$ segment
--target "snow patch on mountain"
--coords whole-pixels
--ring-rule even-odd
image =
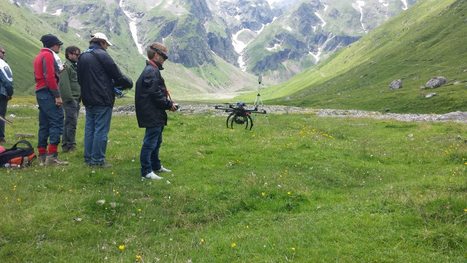
[[[321,25],[323,29],[325,27],[327,23],[326,22],[318,12],[313,13],[322,21],[322,25]]]
[[[62,9],[58,9],[54,12],[56,13],[52,13],[53,16],[60,16],[62,12]]]
[[[280,44],[276,43],[273,47],[268,47],[265,49],[271,52],[277,51],[281,49],[282,46]]]
[[[232,43],[234,47],[234,50],[240,55],[248,44],[240,40],[239,37],[242,33],[247,32],[251,32],[251,30],[245,28],[238,31],[234,34],[232,36]]]
[[[152,8],[157,8],[162,10],[166,10],[177,16],[181,16],[187,14],[189,14],[189,11],[183,6],[178,3],[178,1],[170,0],[157,0],[152,3]]]
[[[401,1],[403,4],[404,5],[403,10],[407,10],[408,8],[408,4],[406,0],[401,0]]]
[[[368,31],[365,26],[363,22],[364,11],[363,8],[365,5],[366,4],[365,1],[358,0],[358,1],[352,3],[352,7],[358,11],[360,12],[360,20],[361,26],[364,32],[367,33]]]
[[[142,44],[140,42],[139,44],[138,37],[137,20],[135,15],[128,11],[124,9],[124,1],[122,0],[120,0],[119,5],[121,9],[127,18],[128,18],[130,31],[134,42],[140,54],[144,55],[143,52]]]
[[[234,48],[234,49],[239,55],[238,59],[237,61],[242,71],[246,71],[246,62],[244,61],[243,52],[246,47],[253,39],[254,38],[252,38],[245,42],[241,40],[240,41],[240,36],[245,33],[249,33],[250,35],[253,31],[249,30],[251,29],[244,28],[232,35],[232,44]]]
[[[268,3],[271,8],[277,8],[281,6],[283,6],[289,4],[294,4],[292,3],[296,1],[286,0],[267,0]]]
[[[335,36],[331,33],[330,33],[327,40],[321,45],[319,46],[317,51],[316,54],[315,54],[310,51],[309,54],[310,55],[314,57],[316,65],[319,61],[320,61],[323,50],[325,49],[327,45],[331,40],[335,38]]]
[[[388,7],[389,5],[390,4],[386,1],[388,0],[378,0],[381,5],[385,7]]]

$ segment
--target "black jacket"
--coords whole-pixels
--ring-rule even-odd
[[[79,56],[77,75],[78,73],[78,79],[81,89],[81,95],[82,101],[85,106],[109,106],[113,107],[115,99],[114,87],[120,87],[123,89],[131,89],[132,85],[133,85],[132,80],[122,74],[120,70],[111,57],[103,48],[96,44],[92,44],[88,49]]]
[[[169,100],[165,82],[160,73],[159,67],[154,66],[147,62],[147,64],[136,83],[135,100],[135,108],[139,127],[150,127],[163,126],[167,124],[167,115],[166,111],[172,107],[172,101]]]

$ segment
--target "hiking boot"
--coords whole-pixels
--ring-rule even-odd
[[[47,156],[45,155],[39,155],[38,158],[39,162],[39,166],[44,166],[46,164],[46,160]]]
[[[113,165],[107,162],[102,162],[104,163],[93,163],[87,164],[91,167],[104,168],[111,168],[112,166]]]
[[[153,172],[146,174],[143,178],[155,180],[160,180],[164,178],[159,176]]]
[[[68,163],[67,161],[63,161],[59,160],[57,156],[47,156],[45,163],[46,166],[55,166],[68,165]]]
[[[75,146],[71,146],[69,147],[65,147],[63,148],[62,146],[62,151],[63,153],[67,153],[72,152],[76,150],[76,147]]]
[[[165,173],[170,173],[173,171],[171,170],[166,168],[161,165],[161,168],[155,171],[155,172],[160,173],[167,172]]]

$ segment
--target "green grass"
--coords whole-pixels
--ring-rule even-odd
[[[258,115],[252,132],[237,126],[233,130],[225,129],[225,116],[171,114],[160,153],[164,165],[174,170],[161,181],[141,181],[139,174],[139,152],[144,131],[137,128],[135,115],[113,116],[107,158],[114,166],[110,169],[90,169],[83,164],[82,145],[84,116],[80,116],[78,131],[78,151],[60,156],[72,163],[66,167],[32,167],[19,170],[0,170],[0,257],[2,262],[134,262],[138,255],[146,262],[243,262],[465,262],[467,201],[466,196],[467,126],[457,123],[410,123],[384,120],[319,118],[313,115]],[[16,114],[13,125],[7,127],[7,140],[12,144],[15,133],[37,133],[37,110],[25,107],[10,107],[9,114]],[[97,204],[97,200],[106,200],[104,205]]]

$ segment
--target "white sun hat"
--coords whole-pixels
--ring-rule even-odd
[[[106,43],[110,46],[114,45],[110,42],[105,34],[98,32],[91,35],[91,40],[93,40],[97,39],[106,41]]]

